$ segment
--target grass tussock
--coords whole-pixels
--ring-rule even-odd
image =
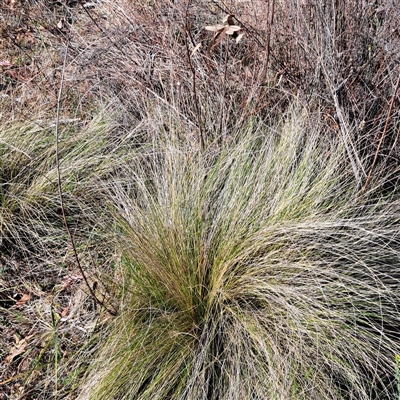
[[[74,374],[63,366],[69,354],[74,353],[85,341],[89,332],[93,330],[98,314],[83,282],[81,273],[75,264],[71,244],[63,222],[59,193],[54,131],[56,122],[44,120],[33,122],[9,122],[2,125],[0,131],[0,329],[2,336],[1,357],[3,365],[0,375],[0,399],[12,398],[17,392],[21,399],[30,393],[37,398],[60,398],[75,384]],[[124,137],[114,134],[115,124],[101,112],[89,121],[61,121],[59,128],[59,162],[60,180],[67,222],[73,234],[81,263],[90,277],[91,285],[96,281],[96,270],[90,266],[108,265],[113,262],[111,253],[101,245],[96,230],[96,218],[101,218],[102,210],[98,205],[98,182],[114,173],[118,167],[116,160],[122,161],[129,154],[131,147]]]
[[[54,133],[55,123],[40,121],[36,123],[10,123],[3,126],[0,135],[0,154],[1,158],[0,171],[1,186],[0,197],[0,220],[1,244],[3,250],[10,249],[10,243],[14,243],[22,251],[32,249],[37,253],[37,246],[42,246],[42,252],[51,247],[51,241],[56,242],[65,230],[62,223],[58,187],[58,177],[55,153],[55,137]],[[66,201],[68,216],[74,218],[80,216],[86,218],[95,211],[93,208],[96,195],[96,182],[116,169],[115,159],[124,159],[119,145],[123,139],[111,136],[115,126],[101,112],[99,115],[88,122],[79,122],[60,125],[61,135],[59,147],[59,161],[61,188]],[[126,146],[126,154],[130,146]]]
[[[335,140],[322,140],[317,127],[310,124],[306,116],[292,115],[274,131],[260,122],[237,134],[234,141],[217,153],[193,154],[184,151],[172,140],[153,148],[143,165],[131,167],[129,177],[110,185],[107,204],[113,210],[115,235],[121,255],[121,313],[110,326],[105,339],[99,343],[99,354],[92,366],[80,399],[152,399],[350,399],[393,398],[394,354],[400,350],[400,344],[396,333],[400,322],[397,308],[399,277],[396,267],[399,261],[399,206],[391,196],[376,199],[374,191],[360,197],[356,182],[344,169],[345,149]]]
[[[93,399],[393,399],[399,396],[399,255],[399,145],[400,97],[398,8],[392,0],[370,2],[313,0],[152,1],[108,0],[90,2],[35,0],[5,0],[0,3],[0,357],[0,399],[68,399],[77,397]],[[119,316],[111,318],[101,305],[112,311],[119,306]],[[56,135],[60,152],[56,158]]]

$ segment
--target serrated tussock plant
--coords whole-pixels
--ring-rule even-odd
[[[29,251],[40,257],[52,252],[66,234],[61,217],[59,195],[57,185],[57,172],[55,150],[55,123],[51,121],[40,121],[36,122],[10,122],[1,126],[0,139],[0,247],[2,251],[22,252]],[[81,221],[99,210],[94,209],[97,192],[96,183],[117,168],[116,159],[123,159],[120,143],[124,140],[113,133],[115,127],[102,111],[90,121],[81,121],[75,125],[69,123],[60,125],[61,136],[59,150],[61,187],[64,195],[69,221],[76,224],[77,219]],[[129,146],[124,144],[125,152],[129,153]]]
[[[324,137],[307,115],[294,113],[273,129],[258,122],[235,136],[218,151],[210,149],[200,154],[184,151],[171,137],[152,147],[140,163],[130,166],[126,177],[108,186],[106,201],[114,216],[113,233],[121,254],[120,313],[99,341],[97,354],[87,375],[80,398],[91,399],[379,399],[394,397],[394,355],[400,351],[400,341],[396,331],[399,327],[399,203],[394,193],[378,196],[379,182],[373,182],[362,196],[346,163],[345,151],[336,139]]]

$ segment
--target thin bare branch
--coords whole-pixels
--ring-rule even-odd
[[[68,51],[68,44],[65,50],[60,84],[57,101],[56,125],[55,128],[55,156],[56,160],[57,182],[58,192],[63,222],[69,238],[71,245],[76,264],[88,289],[90,294],[97,304],[104,308],[112,315],[116,315],[117,313],[116,309],[111,310],[105,305],[103,301],[98,298],[89,283],[85,272],[80,261],[77,251],[73,235],[72,234],[67,221],[62,188],[62,184],[60,167],[59,144],[59,136],[60,118],[62,98],[63,89],[65,77],[66,62]]]

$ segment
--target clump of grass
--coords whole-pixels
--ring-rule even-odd
[[[12,122],[3,125],[0,136],[0,246],[9,251],[29,250],[39,256],[54,250],[54,245],[58,246],[61,238],[66,236],[61,217],[60,202],[57,184],[58,180],[55,151],[55,123],[48,121],[39,122]],[[61,133],[60,144],[60,178],[70,223],[76,223],[94,212],[94,199],[97,195],[95,187],[98,180],[115,170],[117,166],[113,160],[122,157],[119,144],[123,139],[113,134],[114,128],[113,124],[105,118],[102,112],[91,121],[60,126]]]
[[[320,135],[318,126],[305,115],[294,114],[274,129],[267,128],[262,122],[249,124],[247,132],[242,130],[219,151],[209,150],[201,154],[184,151],[171,136],[147,152],[142,162],[128,168],[129,174],[112,183],[105,201],[114,213],[113,233],[121,253],[120,314],[112,323],[99,343],[99,349],[79,398],[102,399],[350,399],[393,398],[394,355],[400,351],[400,342],[396,332],[400,325],[400,316],[397,308],[399,291],[399,209],[393,193],[384,198],[377,195],[378,182],[373,182],[362,196],[346,165],[345,151],[337,141]]]
[[[61,398],[73,383],[68,381],[70,372],[66,367],[92,328],[88,328],[98,316],[98,311],[88,293],[88,288],[82,280],[82,268],[91,285],[97,284],[95,276],[112,264],[112,249],[107,248],[98,234],[96,227],[97,220],[102,219],[103,207],[98,202],[99,181],[116,173],[119,162],[132,155],[136,139],[132,133],[116,132],[109,113],[100,112],[89,121],[59,122],[59,161],[60,179],[67,222],[73,235],[81,266],[81,271],[73,255],[72,245],[63,221],[59,194],[55,142],[55,122],[47,120],[32,122],[10,122],[0,125],[0,304],[2,326],[1,353],[4,366],[0,375],[1,391],[7,397],[12,397],[13,387],[20,378],[24,382],[18,386],[21,398],[31,393],[40,393],[41,398]],[[31,339],[26,353],[7,361],[7,356],[12,353],[15,333],[22,339],[27,337]],[[29,300],[17,307],[17,299],[25,293]],[[96,293],[100,297],[106,290],[98,284]],[[78,321],[73,324],[66,322],[74,318]],[[69,383],[60,384],[66,379]]]

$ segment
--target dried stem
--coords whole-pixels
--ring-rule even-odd
[[[57,101],[56,125],[55,128],[55,156],[56,160],[57,182],[61,210],[63,222],[69,238],[76,263],[90,294],[97,304],[103,307],[112,315],[117,315],[116,309],[112,310],[108,309],[103,302],[97,297],[89,283],[86,275],[79,258],[76,248],[75,242],[67,221],[63,194],[60,168],[59,145],[59,131],[60,121],[61,103],[64,81],[66,61],[68,50],[68,44],[64,54],[64,59],[63,64],[60,84]]]
[[[390,118],[393,107],[394,102],[399,85],[400,81],[400,67],[399,69],[399,74],[395,87],[390,103],[387,116],[386,119],[384,128],[378,144],[377,150],[376,150],[372,164],[365,183],[361,191],[362,195],[365,191],[370,181],[374,168],[376,164],[383,140],[386,135],[388,128]]]
[[[189,21],[188,12],[189,2],[186,11],[186,22],[185,20],[186,25],[185,30],[186,30],[185,41],[186,50],[190,69],[192,74],[192,83],[193,97],[198,125],[200,142],[200,147],[202,151],[205,149],[205,139],[203,129],[202,130],[201,111],[199,105],[197,92],[196,81],[196,71],[193,65],[189,48],[187,37],[190,36]]]

